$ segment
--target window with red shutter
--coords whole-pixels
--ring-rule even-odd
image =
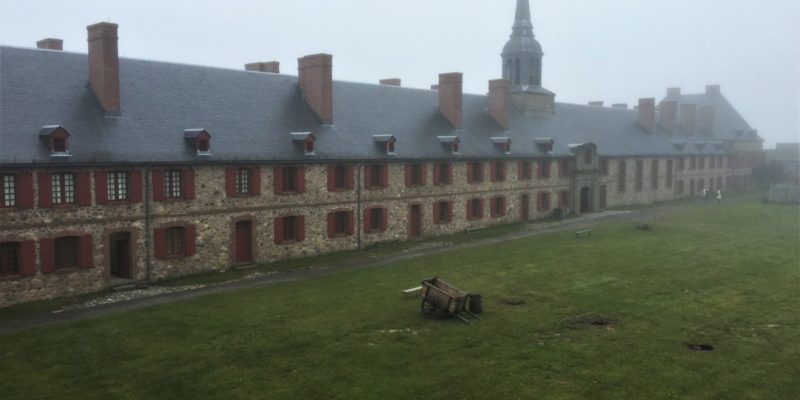
[[[79,251],[79,267],[83,269],[88,269],[94,267],[94,253],[93,239],[92,235],[84,235],[79,238],[79,244],[80,248]]]
[[[366,189],[382,189],[388,187],[388,169],[386,165],[380,164],[374,164],[366,166],[365,171],[365,180],[364,184]]]
[[[550,178],[550,161],[548,160],[542,160],[537,163],[538,178],[545,179]]]
[[[468,163],[468,182],[473,184],[482,183],[484,178],[483,168],[483,164],[479,162]]]
[[[505,216],[506,212],[505,198],[501,196],[491,198],[491,216],[495,218]]]
[[[55,270],[61,270],[78,268],[80,265],[80,238],[78,237],[71,236],[67,237],[62,237],[54,239],[54,264]]]
[[[530,180],[532,176],[532,167],[530,161],[520,161],[518,164],[518,180],[523,181]]]
[[[468,220],[479,220],[483,218],[483,199],[472,199],[467,201],[467,210]]]
[[[452,164],[448,163],[438,163],[434,165],[434,185],[444,186],[452,184],[452,174],[453,176]]]
[[[433,204],[434,224],[447,224],[452,222],[452,202],[446,201],[440,201]]]
[[[174,227],[166,228],[165,233],[165,247],[166,251],[165,255],[168,257],[180,257],[186,255],[186,231],[185,227],[180,226],[178,227]]]
[[[406,181],[406,187],[420,187],[425,185],[425,164],[407,164],[405,169]]]
[[[350,230],[350,221],[351,211],[337,211],[329,214],[328,217],[328,234],[330,238],[349,236],[353,234]]]
[[[351,166],[341,165],[328,166],[328,192],[340,192],[352,190],[352,179],[353,170]]]
[[[387,229],[388,223],[387,219],[388,213],[388,209],[380,207],[373,207],[365,210],[364,221],[364,229],[366,233],[378,233],[383,232]]]
[[[181,170],[167,170],[163,172],[163,189],[162,198],[167,199],[178,199],[183,198],[184,193],[183,174]]]

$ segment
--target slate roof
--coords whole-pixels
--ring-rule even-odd
[[[751,128],[721,95],[682,96],[681,100],[716,106],[714,136],[678,131],[671,134],[658,128],[652,134],[638,126],[638,111],[556,103],[553,118],[527,118],[515,110],[512,116],[512,129],[506,133],[488,114],[488,98],[483,95],[463,95],[464,130],[454,130],[438,111],[438,95],[435,91],[339,81],[334,81],[334,125],[321,125],[301,97],[295,76],[271,74],[120,58],[122,115],[118,117],[105,117],[88,85],[87,54],[0,46],[0,164],[41,164],[64,163],[64,159],[53,160],[39,134],[44,126],[61,125],[71,134],[69,163],[212,163],[217,162],[394,159],[456,159],[570,156],[570,144],[595,143],[601,156],[695,154],[696,147],[688,144],[682,151],[673,140],[704,141],[736,139],[735,131]],[[199,157],[184,136],[187,129],[205,129],[212,136],[211,157]],[[290,132],[312,132],[316,138],[316,155],[308,156],[291,139]],[[372,138],[376,135],[392,135],[397,139],[396,156],[389,156]],[[490,142],[492,137],[509,137],[513,143],[510,155],[506,155]],[[459,155],[453,155],[448,147],[441,145],[439,136],[457,136],[460,141]],[[537,138],[554,138],[554,152],[548,154],[535,144]],[[705,153],[720,152],[707,145]]]

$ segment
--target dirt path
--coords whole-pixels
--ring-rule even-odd
[[[72,321],[83,320],[178,301],[192,299],[203,296],[280,283],[307,279],[324,276],[346,271],[378,267],[399,261],[437,254],[462,248],[494,244],[511,240],[568,230],[582,230],[598,224],[616,220],[649,221],[664,215],[679,206],[671,205],[631,211],[610,211],[582,216],[557,222],[531,224],[519,231],[512,234],[491,238],[465,242],[453,245],[444,245],[437,247],[426,247],[401,253],[388,255],[374,259],[319,268],[295,270],[252,278],[244,278],[230,282],[180,290],[127,300],[117,301],[91,306],[38,314],[15,320],[0,322],[0,333],[10,333],[37,327]]]

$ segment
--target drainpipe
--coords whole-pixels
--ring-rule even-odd
[[[145,168],[145,190],[144,197],[145,219],[145,252],[146,274],[146,279],[147,283],[151,283],[151,246],[152,242],[151,227],[151,197],[152,191],[151,172],[150,168]]]
[[[357,223],[356,227],[357,237],[357,249],[362,249],[362,239],[361,234],[362,224],[361,220],[362,218],[362,214],[361,210],[362,206],[362,178],[361,180],[362,173],[363,163],[358,163],[356,167],[357,167],[357,198],[356,219]]]

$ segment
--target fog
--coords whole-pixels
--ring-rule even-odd
[[[428,88],[441,72],[463,71],[465,92],[486,93],[488,80],[500,77],[500,53],[511,32],[516,0],[407,0],[401,1],[335,0],[236,0],[218,1],[190,0],[165,1],[143,0],[92,1],[82,0],[0,0],[0,44],[34,48],[36,40],[51,36],[64,39],[66,51],[86,52],[86,25],[101,21],[120,23],[120,52],[121,56],[240,69],[246,62],[279,60],[283,72],[295,74],[298,56],[322,52],[334,54],[334,79],[376,83],[380,78],[402,77],[404,86]],[[775,142],[800,141],[800,2],[795,0],[673,0],[669,1],[597,0],[531,0],[534,30],[545,51],[543,86],[557,93],[558,102],[584,103],[595,100],[634,104],[641,97],[664,97],[667,87],[680,86],[685,93],[702,92],[706,84],[721,84],[723,93],[766,140],[765,147],[773,147]]]

